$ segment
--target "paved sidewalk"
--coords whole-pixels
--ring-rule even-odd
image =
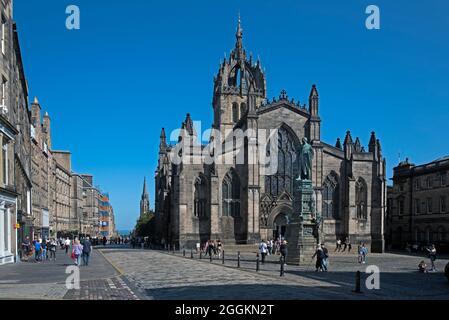
[[[58,250],[56,261],[46,261],[38,263],[32,261],[0,266],[0,299],[43,299],[47,300],[60,299],[136,299],[138,298],[120,276],[119,271],[114,268],[97,249],[92,251],[89,266],[81,266],[80,271],[80,284],[81,290],[68,290],[65,283],[67,278],[66,267],[74,265],[74,263],[64,250]]]

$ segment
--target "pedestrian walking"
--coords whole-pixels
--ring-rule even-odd
[[[70,247],[71,243],[70,239],[69,238],[68,236],[64,242],[64,245],[66,254],[68,254],[68,251]]]
[[[280,244],[279,251],[281,255],[282,259],[284,263],[284,265],[288,265],[286,263],[286,257],[288,253],[287,244],[288,244],[286,240],[283,240]]]
[[[35,255],[35,261],[38,262],[39,262],[41,253],[41,244],[37,238],[33,243]]]
[[[361,260],[360,258],[362,264],[366,264],[366,259],[368,252],[368,250],[365,243],[364,242],[360,248],[360,253],[359,251],[360,256]]]
[[[92,251],[90,239],[91,238],[87,237],[83,244],[82,255],[83,265],[88,266],[90,258],[91,251]]]
[[[81,262],[81,256],[83,251],[83,247],[80,243],[78,239],[76,239],[72,248],[72,257],[75,261],[75,265],[78,266],[80,266]]]
[[[22,245],[22,258],[27,261],[29,261],[28,260],[32,253],[32,246],[28,235],[23,242]]]
[[[323,268],[323,259],[324,255],[323,252],[321,245],[317,245],[316,250],[313,256],[312,257],[312,261],[315,257],[316,259],[316,265],[315,263],[316,270],[315,270],[316,272],[320,271],[324,271]]]
[[[41,243],[41,259],[42,261],[46,261],[48,259],[47,252],[47,241],[44,237],[43,241],[42,239],[40,239]]]
[[[54,238],[50,240],[49,247],[48,249],[50,253],[50,262],[53,258],[53,261],[56,261],[56,251],[57,243],[55,239]]]
[[[266,240],[262,240],[259,246],[259,251],[261,255],[262,260],[261,261],[262,264],[264,264],[266,255],[267,255],[268,249],[268,247],[265,241]]]
[[[329,253],[327,247],[326,248],[325,244],[321,244],[321,247],[323,251],[322,269],[327,272],[328,270],[328,265]]]
[[[208,248],[208,253],[209,257],[211,257],[213,252],[214,252],[214,245],[212,241],[213,240],[209,240],[207,250]]]
[[[272,244],[271,240],[268,240],[267,243],[267,255],[270,255],[272,251]]]
[[[220,260],[223,250],[223,245],[221,241],[222,240],[218,240],[217,243],[217,247],[218,257]]]
[[[432,244],[430,248],[427,248],[429,258],[430,258],[431,263],[431,267],[430,272],[435,272],[437,271],[435,267],[435,261],[437,257],[437,252],[434,244]]]

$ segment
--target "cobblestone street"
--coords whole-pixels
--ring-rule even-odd
[[[436,266],[439,272],[435,273],[421,274],[417,272],[417,265],[422,257],[392,254],[370,255],[367,265],[358,265],[356,255],[339,255],[331,258],[330,273],[315,273],[313,263],[307,267],[287,266],[285,276],[280,278],[278,256],[269,256],[265,265],[260,265],[260,271],[256,272],[255,256],[242,255],[240,269],[236,268],[237,263],[236,258],[226,260],[224,267],[221,260],[214,260],[211,264],[207,257],[199,261],[199,255],[194,255],[194,259],[190,259],[190,252],[184,258],[180,252],[174,253],[137,250],[104,250],[105,256],[121,269],[129,280],[148,295],[148,299],[392,299],[449,299],[449,283],[441,272],[448,259],[437,260]],[[368,275],[364,273],[368,265],[375,265],[380,268],[380,290],[368,290],[363,286]],[[355,285],[355,274],[359,269],[362,273],[362,294],[353,293]]]
[[[183,257],[182,252],[170,253],[158,251],[135,249],[116,246],[93,251],[92,264],[87,267],[81,267],[80,289],[67,289],[65,283],[66,276],[65,267],[71,264],[71,260],[64,254],[60,254],[58,263],[49,262],[41,263],[22,263],[18,265],[4,266],[0,267],[0,299],[91,300],[171,300],[179,299],[194,300],[200,299],[213,300],[239,300],[260,299],[264,300],[315,299],[345,300],[352,299],[449,299],[449,284],[442,272],[448,259],[440,259],[435,263],[439,272],[424,274],[417,273],[416,266],[423,257],[399,254],[369,254],[367,265],[357,264],[356,255],[340,254],[331,255],[330,271],[326,273],[314,271],[314,263],[304,266],[285,266],[285,276],[280,277],[279,255],[268,256],[265,265],[260,264],[260,270],[256,273],[256,259],[253,253],[245,253],[241,255],[240,268],[237,268],[237,254],[227,254],[224,266],[222,260],[214,259],[211,264],[208,256],[200,260],[197,253],[190,259],[190,251]],[[380,290],[367,290],[365,286],[366,269],[368,265],[376,265],[380,270]],[[358,270],[362,272],[362,293],[354,293],[355,274]]]

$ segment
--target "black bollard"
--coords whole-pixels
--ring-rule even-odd
[[[211,264],[213,260],[213,257],[211,253],[210,255],[210,260]]]
[[[240,251],[238,251],[237,264],[237,268],[240,268]]]
[[[259,254],[257,254],[256,261],[256,272],[260,271],[259,270],[259,262],[260,264],[259,258]]]
[[[222,252],[222,263],[224,266],[225,262],[224,249]]]
[[[282,255],[280,258],[280,276],[283,277],[284,275],[284,261]]]
[[[185,249],[183,249],[183,257],[185,257]]]
[[[193,250],[191,248],[191,259],[193,259]]]
[[[356,281],[355,288],[354,292],[357,293],[362,293],[361,288],[361,275],[360,271],[357,271],[356,274]]]

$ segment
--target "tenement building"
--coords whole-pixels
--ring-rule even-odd
[[[23,231],[31,222],[31,211],[30,192],[31,188],[30,173],[30,118],[28,112],[28,99],[27,86],[24,74],[21,53],[18,38],[16,25],[13,19],[13,13],[12,2],[8,0],[3,0],[0,7],[0,89],[0,143],[1,147],[0,160],[0,264],[7,263],[15,261],[18,251],[17,243],[22,241]]]
[[[403,249],[408,245],[424,246],[434,244],[442,251],[449,251],[449,173],[449,155],[426,164],[416,165],[412,163],[407,159],[394,168],[393,185],[389,190],[389,206],[387,220],[386,241],[392,248]]]
[[[384,221],[386,198],[385,160],[382,155],[381,145],[374,132],[370,136],[368,146],[364,148],[359,138],[354,139],[348,130],[342,144],[339,138],[334,145],[321,141],[321,124],[318,88],[313,84],[307,105],[289,98],[286,92],[282,91],[279,97],[267,100],[266,76],[259,60],[255,61],[247,53],[243,46],[242,31],[239,20],[235,46],[228,58],[224,58],[215,77],[212,101],[214,134],[208,144],[188,145],[187,141],[201,141],[202,132],[197,133],[189,113],[182,124],[177,144],[169,144],[164,128],[160,137],[159,160],[155,178],[155,210],[160,232],[159,239],[163,242],[181,246],[193,246],[208,239],[219,239],[229,244],[245,244],[286,235],[292,215],[297,214],[298,189],[296,180],[299,175],[298,152],[302,144],[308,141],[312,147],[314,155],[311,178],[313,186],[313,205],[316,209],[317,217],[321,217],[324,240],[333,243],[338,238],[348,238],[353,243],[366,242],[372,251],[380,252],[384,250]],[[276,170],[267,170],[267,166],[259,161],[249,161],[250,157],[273,156],[274,151],[276,156]],[[243,133],[257,132],[237,141],[235,133],[239,128]],[[268,144],[263,146],[261,137],[264,133],[267,137],[274,132]],[[183,157],[181,162],[173,161],[178,155]],[[210,155],[215,161],[204,161]],[[244,161],[238,162],[239,155]]]
[[[31,160],[32,174],[32,214],[33,218],[32,233],[42,238],[48,238],[50,234],[50,221],[49,212],[51,199],[49,196],[49,169],[51,158],[48,142],[50,138],[47,134],[47,130],[46,126],[49,126],[49,121],[45,121],[41,124],[41,107],[37,98],[35,98],[31,109],[31,118],[32,122],[31,126],[32,152]],[[47,112],[44,118],[48,118]]]
[[[17,27],[13,17],[13,2],[9,0],[0,0],[0,147],[0,264],[13,262],[20,259],[21,244],[27,236],[32,239],[54,236],[87,234],[94,235],[100,232],[99,206],[98,202],[100,191],[93,192],[89,198],[87,190],[92,190],[84,180],[80,181],[79,176],[71,171],[70,152],[52,150],[50,117],[46,112],[41,120],[41,105],[36,97],[29,109],[28,85],[25,75]],[[115,227],[112,206],[110,226]]]

